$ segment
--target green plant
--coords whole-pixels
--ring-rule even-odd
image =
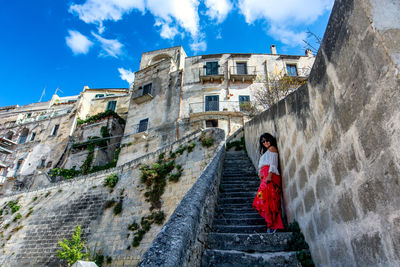
[[[123,206],[123,202],[122,197],[120,200],[115,206],[113,210],[114,215],[119,215],[122,211]]]
[[[52,194],[50,193],[52,192],[48,191],[45,196],[45,198],[46,198]]]
[[[196,143],[195,142],[191,142],[187,147],[188,154],[189,153],[191,153],[194,149],[196,145]]]
[[[116,201],[113,199],[109,200],[107,200],[104,205],[104,209],[106,209],[110,208],[115,205]]]
[[[28,212],[25,217],[26,218],[27,218],[34,212],[33,207],[30,207]]]
[[[11,214],[13,214],[19,210],[22,207],[18,205],[18,200],[14,200],[16,201],[10,201],[8,202],[8,206],[11,210]]]
[[[36,195],[32,200],[33,202],[37,200],[38,198]]]
[[[61,193],[62,191],[62,189],[60,189],[59,188],[58,193]]]
[[[55,168],[51,170],[49,175],[52,177],[62,176],[63,177],[66,179],[69,179],[76,176],[80,174],[80,170],[70,169]],[[38,200],[37,199],[37,196],[35,196],[33,200],[34,201]]]
[[[61,248],[62,249],[57,251],[57,257],[60,259],[66,260],[69,265],[71,265],[77,261],[85,258],[89,256],[88,252],[87,254],[82,252],[84,248],[86,248],[84,239],[82,241],[81,234],[81,227],[82,226],[78,225],[75,230],[75,231],[70,240],[66,239],[63,239],[63,241],[59,241],[58,243]]]
[[[206,136],[202,138],[200,139],[202,140],[200,140],[203,147],[209,148],[209,147],[213,146],[214,142],[214,139],[212,137],[208,137]]]
[[[100,113],[99,113],[88,118],[86,120],[78,119],[77,123],[78,125],[86,123],[91,123],[95,122],[104,118],[111,117],[111,116],[118,119],[118,122],[121,124],[125,124],[125,120],[120,117],[117,113],[111,110],[107,110],[107,111]]]
[[[112,262],[112,257],[111,256],[107,256],[106,258],[106,262],[107,264],[111,264]]]
[[[19,225],[21,226],[17,226],[11,231],[15,233],[17,232],[24,227],[22,226],[24,225]]]
[[[147,232],[151,229],[151,225],[154,223],[159,224],[157,225],[162,225],[165,219],[165,215],[163,211],[159,211],[157,212],[153,212],[149,215],[141,218],[140,226],[134,221],[128,228],[128,230],[132,231],[136,231],[134,233],[134,237],[132,242],[132,246],[134,247],[138,247],[146,232]]]
[[[310,267],[314,266],[314,264],[309,251],[309,247],[305,240],[304,236],[301,231],[301,230],[296,220],[287,227],[287,231],[292,232],[292,236],[290,240],[288,242],[288,250],[295,251],[299,251],[295,254],[303,267]]]
[[[17,213],[14,218],[13,221],[14,222],[22,218],[22,215],[19,213]]]
[[[8,227],[11,225],[8,223],[6,224],[5,224],[4,228],[5,230],[9,228]]]
[[[104,180],[104,184],[103,185],[107,187],[110,187],[111,189],[115,187],[115,186],[118,182],[118,175],[116,174],[112,174],[110,175]]]

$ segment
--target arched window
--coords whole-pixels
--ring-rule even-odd
[[[11,131],[10,131],[6,133],[5,138],[9,140],[12,140],[13,136],[13,132]]]
[[[29,132],[30,131],[26,128],[25,127],[22,131],[21,136],[20,134],[19,144],[25,143]]]
[[[154,56],[149,63],[149,65],[152,65],[159,62],[163,60],[173,58],[170,55],[166,54],[161,54]]]

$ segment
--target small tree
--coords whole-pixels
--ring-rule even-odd
[[[57,251],[57,256],[59,259],[63,259],[67,261],[68,265],[70,266],[76,262],[77,261],[88,257],[89,255],[88,253],[84,253],[82,252],[85,247],[86,250],[85,241],[81,239],[81,227],[79,224],[76,228],[71,240],[64,239],[63,241],[59,241],[58,243],[61,248],[62,249]]]
[[[284,98],[292,92],[302,85],[307,82],[303,80],[299,80],[297,76],[290,76],[283,73],[283,71],[279,71],[281,72],[276,72],[268,77],[263,82],[265,87],[256,91],[254,96],[256,101],[255,100],[255,105],[263,109],[267,109],[278,102],[280,100]]]

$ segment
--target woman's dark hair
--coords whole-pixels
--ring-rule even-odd
[[[267,150],[267,148],[263,145],[262,140],[267,140],[265,141],[270,142],[270,145],[273,146],[277,149],[277,144],[276,140],[272,135],[268,133],[265,133],[261,135],[259,139],[259,149],[261,154],[264,154]]]

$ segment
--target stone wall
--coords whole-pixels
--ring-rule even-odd
[[[160,230],[161,226],[153,224],[150,231],[146,233],[138,248],[132,247],[133,232],[126,229],[133,221],[140,222],[141,218],[150,214],[149,208],[150,204],[144,200],[145,185],[140,182],[141,173],[139,169],[140,164],[151,164],[158,160],[158,155],[164,152],[176,151],[179,145],[194,141],[196,145],[193,152],[189,153],[185,151],[183,155],[176,157],[176,164],[181,164],[184,171],[178,183],[168,182],[162,197],[162,210],[166,215],[166,222],[181,200],[191,188],[214,153],[215,147],[204,149],[198,141],[201,131],[182,139],[172,145],[166,146],[152,153],[118,167],[49,186],[39,190],[10,195],[0,199],[0,209],[4,208],[10,200],[17,200],[21,208],[12,215],[9,208],[4,209],[1,219],[1,242],[0,264],[7,266],[21,266],[25,264],[31,266],[55,266],[60,261],[54,256],[58,247],[57,241],[65,237],[70,237],[78,224],[82,225],[83,235],[86,240],[90,250],[101,251],[103,255],[112,257],[112,266],[135,266],[146,249]],[[123,198],[122,213],[118,215],[113,215],[113,208],[105,209],[104,205],[106,201],[112,199],[119,201]],[[104,179],[111,174],[118,174],[119,180],[113,191],[103,185]],[[217,144],[223,140],[223,134],[215,130],[210,131]],[[21,214],[21,218],[16,220],[17,214]]]
[[[400,144],[400,91],[399,56],[400,26],[398,17],[400,6],[389,0],[355,0],[339,1],[335,3],[325,36],[307,85],[303,86],[273,107],[259,115],[245,125],[246,148],[255,166],[259,159],[258,138],[264,131],[277,135],[282,175],[284,199],[288,220],[297,219],[310,247],[316,266],[397,266],[400,262],[400,214],[399,210]]]

